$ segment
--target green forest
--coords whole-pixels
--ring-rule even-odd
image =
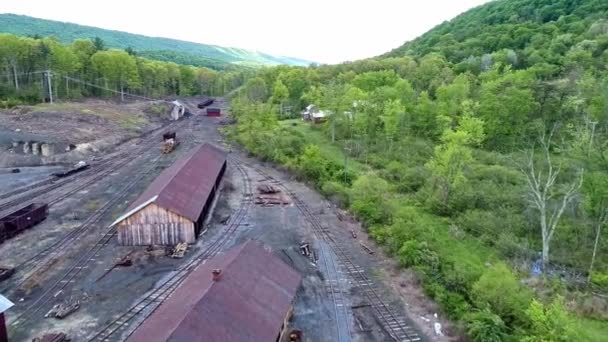
[[[153,46],[123,50],[110,49],[103,39],[62,40],[0,34],[0,97],[4,106],[43,101],[45,70],[52,70],[54,92],[61,100],[93,96],[116,96],[120,91],[152,98],[176,95],[229,95],[236,124],[223,127],[228,138],[254,155],[283,167],[314,186],[330,200],[353,213],[371,235],[405,269],[414,270],[427,293],[456,324],[459,333],[475,341],[604,341],[608,335],[608,2],[604,0],[497,0],[469,11],[382,56],[335,65],[287,66],[214,70],[203,67],[207,61],[191,62],[187,55]],[[324,122],[314,123],[301,120],[299,112],[312,103],[327,114]]]
[[[244,68],[220,72],[207,68],[153,60],[138,56],[131,50],[108,49],[102,39],[79,39],[67,45],[62,44],[53,38],[38,38],[22,37],[9,34],[0,34],[0,97],[3,107],[10,107],[23,103],[36,103],[48,96],[48,81],[46,77],[47,69],[51,74],[51,86],[56,99],[77,99],[90,96],[110,97],[119,94],[131,94],[148,98],[157,98],[176,95],[186,96],[198,94],[213,95],[221,95],[242,85],[247,74],[251,69]]]
[[[130,49],[145,57],[182,64],[206,67],[218,70],[233,70],[235,65],[258,66],[283,64],[305,66],[311,62],[287,57],[278,57],[267,54],[241,49],[196,43],[166,38],[151,37],[119,31],[109,30],[99,28],[12,14],[0,14],[0,32],[33,37],[55,37],[60,43],[68,44],[78,39],[91,39],[97,36],[104,41],[107,47],[121,49]]]
[[[239,123],[226,131],[229,136],[257,156],[284,166],[313,185],[329,198],[352,211],[374,237],[403,267],[416,271],[426,291],[473,341],[603,341],[608,334],[608,232],[608,158],[608,2],[601,0],[501,0],[477,7],[381,57],[335,65],[304,68],[283,66],[261,69],[232,97],[232,112]],[[315,124],[299,120],[300,110],[312,103],[327,113],[327,121]]]

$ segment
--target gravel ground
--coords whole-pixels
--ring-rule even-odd
[[[84,268],[74,282],[67,285],[61,293],[53,293],[50,300],[24,325],[10,329],[12,341],[26,341],[45,331],[64,331],[77,342],[101,328],[134,303],[147,291],[200,250],[223,233],[226,226],[220,222],[240,205],[243,181],[236,169],[229,164],[208,230],[188,252],[184,259],[170,259],[160,250],[147,251],[141,247],[122,247],[111,241],[95,257],[95,262]],[[391,341],[362,295],[342,268],[332,275],[326,263],[337,258],[331,248],[315,238],[309,225],[295,205],[269,206],[253,205],[234,236],[223,246],[225,250],[248,239],[256,239],[270,247],[275,255],[302,273],[303,281],[294,304],[294,315],[290,327],[304,331],[304,341]],[[198,143],[205,142],[221,144],[222,139],[217,130],[219,119],[201,116],[202,111],[196,109],[197,99],[182,99],[194,115],[188,118],[183,131],[177,131],[178,137],[192,134],[192,138],[182,142],[177,150],[163,159],[155,170],[137,183],[128,196],[106,213],[98,224],[64,251],[51,267],[37,277],[40,284],[28,293],[16,289],[16,285],[27,275],[19,274],[0,284],[0,289],[10,288],[6,295],[18,304],[8,314],[9,322],[38,298],[72,266],[78,258],[94,244],[112,222],[161,170]],[[133,179],[158,151],[151,151],[124,167],[92,186],[53,207],[47,220],[0,246],[3,263],[14,265],[32,256],[77,226]],[[347,247],[353,259],[377,285],[384,300],[394,311],[412,316],[422,312],[411,309],[410,297],[393,284],[401,273],[396,271],[380,252],[370,255],[359,245],[359,239],[375,249],[372,243],[364,239],[364,233],[360,230],[358,241],[352,238],[350,230],[358,226],[355,221],[346,223],[339,219],[339,211],[312,189],[270,166],[236,152],[236,156],[257,168],[262,168],[280,180],[306,202],[335,239]],[[81,309],[63,320],[41,319],[51,305],[69,298],[81,300]],[[343,300],[339,314],[327,286],[333,275],[337,277],[334,284],[341,289]],[[416,319],[409,325],[420,328],[421,336],[429,340],[442,340],[435,337],[425,320]],[[133,252],[134,265],[127,268],[118,268],[106,273],[118,258]],[[310,242],[319,259],[315,261],[300,254],[299,246],[302,241]],[[252,168],[245,166],[254,188],[265,179]]]

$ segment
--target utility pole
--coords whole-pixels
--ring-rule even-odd
[[[51,71],[47,69],[46,74],[47,85],[48,89],[49,101],[52,105],[53,101],[52,85],[51,78]]]

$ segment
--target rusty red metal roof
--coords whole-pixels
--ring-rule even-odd
[[[210,144],[206,143],[196,147],[183,158],[176,161],[159,175],[148,187],[128,208],[126,212],[130,212],[154,198],[153,202],[162,207],[172,211],[193,221],[197,221],[221,171],[226,162],[226,152]],[[125,215],[123,219],[131,215]]]
[[[258,341],[276,341],[284,320],[290,308],[301,280],[299,273],[263,247],[260,243],[251,240],[243,244],[233,248],[223,255],[212,258],[195,269],[167,300],[142,324],[128,340],[132,342],[167,341],[243,342]],[[212,275],[213,269],[221,269],[220,280],[214,281]]]

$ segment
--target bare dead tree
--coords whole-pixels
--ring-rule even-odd
[[[602,210],[594,225],[595,233],[594,248],[593,246],[592,256],[588,272],[588,276],[587,281],[590,282],[596,257],[597,249],[599,244],[599,240],[601,235],[602,227],[608,223],[608,207],[602,207]]]
[[[565,187],[565,191],[558,198],[558,192],[556,189],[556,180],[561,171],[561,165],[555,166],[551,158],[550,151],[551,140],[555,130],[555,126],[548,135],[542,134],[540,141],[540,146],[543,153],[543,159],[539,163],[535,159],[535,147],[528,153],[526,162],[520,169],[525,176],[527,184],[527,190],[528,200],[532,207],[539,211],[539,221],[541,230],[542,244],[542,253],[543,271],[549,260],[550,248],[550,244],[561,217],[570,202],[574,199],[582,185],[583,179],[583,169],[579,171],[577,178]],[[552,202],[556,202],[554,206]]]

